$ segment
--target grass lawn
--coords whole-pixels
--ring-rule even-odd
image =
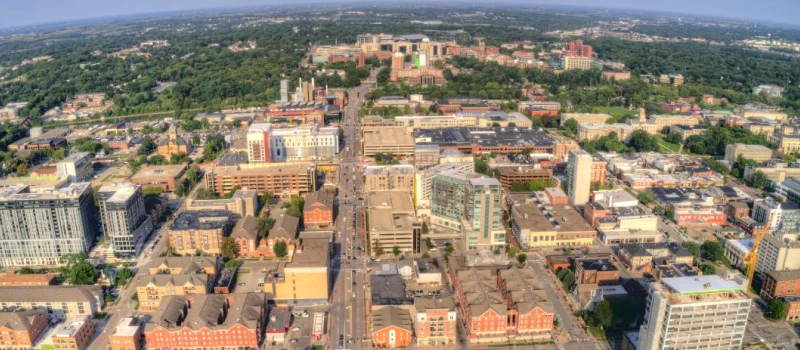
[[[625,108],[621,107],[593,107],[593,112],[598,113],[605,113],[617,118],[623,115],[627,114],[632,115],[636,115],[637,111],[631,111]]]
[[[659,146],[659,151],[663,153],[672,153],[676,154],[680,148],[679,144],[669,142],[665,140],[659,135],[654,135],[653,138],[658,142]]]
[[[599,327],[588,327],[589,332],[595,339],[600,340],[604,340],[606,339],[606,335],[604,330]]]

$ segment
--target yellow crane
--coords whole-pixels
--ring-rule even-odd
[[[744,258],[743,261],[746,267],[747,286],[746,291],[749,292],[754,279],[758,257],[758,249],[764,237],[769,231],[773,219],[772,215],[770,215],[765,226],[754,229],[753,234],[754,242],[748,253]]]

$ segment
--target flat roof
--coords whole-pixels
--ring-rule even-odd
[[[328,265],[330,251],[329,238],[305,238],[301,240],[302,252],[296,252],[293,256],[291,262],[287,263],[285,269],[295,268],[316,267],[327,267]]]
[[[661,283],[676,293],[683,294],[696,294],[715,293],[729,291],[744,291],[744,286],[731,281],[727,281],[716,275],[709,275],[705,276],[675,277],[662,279]]]
[[[214,211],[184,211],[177,217],[169,228],[169,230],[180,230],[203,229],[221,229],[227,227],[231,221],[231,214],[229,211],[218,210]]]
[[[188,167],[182,163],[177,165],[150,165],[141,167],[130,179],[133,181],[151,181],[151,178],[161,178],[165,177],[174,178],[178,178],[185,170]]]
[[[509,194],[509,198],[513,201],[512,219],[523,229],[528,229],[534,232],[548,232],[552,231],[559,232],[571,232],[580,231],[595,232],[595,230],[572,205],[552,205],[548,203],[544,203],[543,207],[539,209],[535,194]],[[543,210],[547,210],[548,214],[544,214]]]
[[[228,152],[223,155],[217,162],[217,166],[222,167],[234,167],[248,162],[248,156],[246,152]]]
[[[414,129],[413,134],[413,139],[421,143],[433,143],[445,146],[472,145],[495,146],[502,145],[522,147],[530,146],[543,147],[553,146],[554,141],[544,130],[539,128],[495,127],[486,128],[468,127],[452,128]]]

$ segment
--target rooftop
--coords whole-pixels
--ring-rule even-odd
[[[54,338],[73,337],[86,323],[91,321],[88,315],[82,316],[75,316],[68,319],[63,323],[59,324],[53,335]]]
[[[141,322],[136,318],[130,317],[122,318],[118,323],[113,334],[115,336],[125,337],[134,336],[141,327]]]
[[[140,185],[129,183],[113,183],[113,184],[101,186],[98,190],[98,197],[105,197],[104,202],[111,203],[123,204],[128,202],[137,192],[141,187]]]
[[[393,306],[389,306],[372,311],[372,329],[374,333],[390,326],[395,326],[406,330],[412,333],[413,329],[412,319],[409,312],[401,308]]]
[[[443,309],[450,310],[455,310],[456,305],[454,300],[450,297],[439,298],[423,297],[414,297],[414,305],[417,312],[424,312],[428,310],[439,310]]]
[[[373,305],[402,305],[411,303],[411,299],[407,298],[404,281],[402,276],[398,274],[383,274],[379,275],[370,275],[370,286],[371,298]]]
[[[235,325],[240,324],[250,330],[255,330],[261,322],[266,301],[263,293],[244,293],[242,294],[200,294],[188,296],[165,296],[162,300],[158,309],[145,327],[146,332],[150,332],[158,328],[163,328],[170,332],[180,331],[185,327],[194,330],[199,330],[205,327],[212,330],[223,329],[229,329]]]
[[[7,303],[26,302],[35,302],[39,303],[52,302],[84,302],[95,303],[102,300],[102,290],[100,286],[45,286],[41,287],[8,287],[0,288],[0,300]]]
[[[282,333],[288,331],[288,328],[291,327],[292,313],[288,308],[280,307],[274,307],[269,309],[268,314],[267,323],[265,329],[266,333]]]
[[[177,217],[169,228],[169,230],[194,230],[203,229],[207,230],[216,229],[224,229],[230,225],[231,219],[231,213],[228,211],[217,210],[213,211],[184,211]]]
[[[150,165],[141,167],[130,179],[133,181],[151,181],[151,178],[162,178],[166,177],[171,178],[178,178],[185,170],[187,168],[185,164],[180,164],[176,165]]]
[[[254,240],[258,238],[258,234],[257,229],[260,221],[258,218],[248,215],[239,220],[234,227],[231,232],[230,237],[234,239],[243,238],[243,239]]]
[[[770,276],[777,281],[791,281],[800,280],[800,270],[786,270],[782,271],[773,271],[766,273]]]
[[[31,201],[54,200],[73,200],[77,199],[90,188],[90,183],[87,182],[71,183],[66,187],[55,189],[33,190],[28,185],[13,185],[0,190],[0,202],[16,202]]]
[[[217,162],[217,167],[235,167],[241,164],[246,164],[248,161],[248,156],[246,152],[228,152],[223,155]]]
[[[743,291],[745,287],[732,281],[727,281],[716,275],[710,275],[706,276],[682,277],[666,278],[662,279],[660,283],[669,288],[671,292],[681,294],[695,294],[714,293],[732,291]]]
[[[17,331],[24,331],[32,329],[33,327],[32,323],[37,314],[46,317],[47,311],[43,309],[36,309],[34,310],[26,310],[4,311],[0,312],[0,328],[5,327]]]
[[[301,242],[302,248],[302,252],[297,252],[292,256],[292,261],[286,264],[285,270],[296,268],[321,267],[328,267],[329,260],[330,244],[329,246],[330,238],[303,238]]]
[[[515,223],[522,229],[528,229],[534,232],[551,231],[564,232],[587,231],[595,231],[577,210],[573,207],[569,205],[552,205],[548,202],[543,201],[534,194],[529,194],[509,194],[509,200],[513,201],[512,216]]]
[[[464,127],[456,128],[416,129],[413,132],[413,138],[419,143],[433,143],[442,146],[466,146],[471,145],[494,146],[504,145],[515,147],[526,147],[530,146],[539,147],[547,147],[553,145],[553,141],[544,130],[537,128],[496,127],[490,128]]]

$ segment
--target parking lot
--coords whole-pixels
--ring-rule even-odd
[[[233,289],[235,293],[254,292],[264,292],[263,286],[258,286],[264,282],[260,281],[261,278],[266,279],[266,272],[277,268],[278,263],[274,261],[267,261],[245,260],[239,269],[236,280],[236,284]]]

